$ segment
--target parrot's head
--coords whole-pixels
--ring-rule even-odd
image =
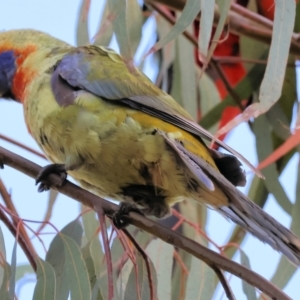
[[[30,77],[29,69],[37,68],[37,66],[27,63],[27,57],[44,49],[51,49],[67,45],[67,44],[47,34],[33,30],[13,30],[9,31],[0,32],[0,97],[14,100],[20,102],[17,91],[22,83],[28,79],[25,77]]]

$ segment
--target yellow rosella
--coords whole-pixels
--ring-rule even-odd
[[[111,49],[94,46],[73,47],[44,33],[32,30],[17,30],[0,33],[0,96],[20,102],[24,105],[25,120],[29,131],[43,151],[54,164],[44,168],[38,179],[42,182],[50,172],[58,173],[63,177],[66,172],[76,179],[83,187],[103,197],[108,197],[126,203],[133,203],[150,215],[162,217],[168,214],[170,206],[184,199],[193,199],[200,203],[204,203],[217,210],[263,241],[285,254],[294,263],[300,265],[300,239],[293,234],[251,201],[234,186],[245,185],[245,176],[236,157],[241,157],[232,149],[221,142],[219,144],[236,156],[223,154],[210,149],[203,143],[202,138],[211,139],[211,135],[197,124],[185,110],[169,95],[158,88],[141,72],[135,68],[129,70],[120,56]],[[46,183],[41,183],[40,190],[47,189]]]

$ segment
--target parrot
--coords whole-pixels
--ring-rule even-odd
[[[254,203],[236,187],[245,185],[246,179],[240,160],[254,168],[243,156],[221,141],[217,140],[207,131],[194,121],[190,114],[169,95],[158,87],[135,66],[128,67],[120,55],[108,47],[90,45],[75,47],[45,33],[29,29],[22,29],[0,32],[0,97],[23,104],[25,122],[29,132],[52,164],[44,167],[38,176],[39,192],[49,189],[46,179],[52,173],[58,174],[63,180],[69,174],[84,188],[102,197],[113,199],[121,203],[118,214],[119,218],[131,210],[137,209],[146,215],[162,218],[170,214],[170,207],[179,201],[190,199],[214,209],[275,249],[281,252],[295,265],[300,265],[300,239]],[[231,154],[220,152],[208,147],[203,140],[214,141]]]

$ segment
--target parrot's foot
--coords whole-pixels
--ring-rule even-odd
[[[65,169],[65,165],[63,164],[51,164],[42,168],[38,175],[36,179],[36,185],[39,184],[38,189],[39,193],[40,192],[46,191],[50,189],[50,185],[48,181],[47,183],[48,177],[49,175],[54,174],[58,175],[61,179],[61,182],[60,187],[64,183],[67,177],[67,173]]]
[[[126,202],[121,202],[119,206],[119,209],[113,214],[112,219],[114,224],[116,228],[121,229],[126,227],[130,224],[130,220],[129,213],[131,212],[135,212],[139,214],[144,216],[145,215],[143,211],[143,210],[140,209],[134,204]]]

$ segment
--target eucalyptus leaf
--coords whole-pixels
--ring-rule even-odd
[[[205,263],[197,258],[193,256],[191,260],[191,266],[187,281],[186,291],[185,298],[186,300],[191,299],[199,300],[204,299],[212,299],[215,289],[214,281],[215,277],[214,271]],[[204,242],[202,237],[197,236],[196,241],[200,243]]]
[[[92,242],[90,242],[87,244],[81,249],[82,257],[85,263],[86,268],[88,273],[90,285],[91,289],[93,290],[95,285],[97,285],[97,277],[95,271],[94,263],[90,250],[90,243]]]
[[[275,8],[274,26],[273,29],[272,39],[266,72],[260,88],[259,100],[260,99],[259,109],[264,112],[268,110],[280,97],[284,79],[285,72],[289,54],[289,50],[292,36],[295,19],[295,10],[296,6],[295,1],[276,1]]]
[[[142,28],[144,23],[144,19],[142,13],[141,8],[137,0],[127,0],[127,7],[126,5],[127,11],[126,17],[127,19],[127,27],[129,38],[132,53],[135,53],[140,43],[142,35]]]
[[[54,270],[50,264],[43,260],[37,257],[36,261],[37,265],[37,282],[34,291],[33,300],[55,300],[57,299],[56,294],[56,279]]]
[[[9,288],[9,294],[12,299],[14,298],[15,292],[15,284],[16,282],[15,277],[16,271],[17,253],[17,240],[15,240],[15,241],[12,252],[11,262],[10,271]]]
[[[29,264],[20,264],[22,265],[17,265],[16,270],[16,281],[17,281],[23,277],[27,274],[33,274],[34,272],[34,271],[31,265]]]
[[[273,194],[276,199],[278,203],[287,213],[291,214],[292,210],[292,204],[285,192],[281,184],[278,179],[279,175],[275,164],[272,164],[262,170],[262,173],[265,177],[265,184],[269,192]],[[260,162],[261,161],[266,158],[269,154],[273,152],[273,146],[272,142],[270,129],[267,121],[266,116],[263,115],[257,118],[253,124],[253,131],[256,137],[257,154]]]
[[[198,43],[199,51],[201,55],[206,60],[208,54],[208,50],[211,39],[211,35],[213,26],[214,15],[215,1],[211,0],[202,0],[200,1],[201,5],[201,16],[199,26],[199,34]]]
[[[1,285],[0,292],[0,299],[3,300],[14,300],[14,294],[12,297],[8,289],[10,281],[11,275],[11,266],[5,261],[3,266],[4,272],[3,280]]]
[[[297,268],[293,265],[283,256],[281,256],[281,258],[279,262],[276,270],[274,274],[271,279],[272,284],[273,283],[280,288],[283,289],[288,283],[297,270]],[[296,200],[294,205],[293,206],[292,215],[291,213],[292,220],[290,229],[293,232],[298,236],[300,236],[300,222],[299,218],[300,212],[300,172],[298,167],[297,181],[296,186],[295,196]]]
[[[88,21],[88,16],[89,10],[90,0],[82,0],[79,13],[78,16],[76,34],[76,42],[77,46],[80,46],[89,44],[90,38],[89,40]]]
[[[67,276],[67,266],[65,254],[65,247],[63,241],[60,236],[62,234],[71,238],[78,245],[80,245],[82,237],[83,231],[79,221],[75,220],[66,225],[61,231],[61,232],[56,235],[52,241],[50,245],[45,259],[53,268],[55,272],[56,280],[56,294],[59,300],[67,299],[69,294],[69,282]]]
[[[4,268],[6,261],[6,255],[5,242],[2,230],[0,225],[0,286],[2,285],[4,278],[5,274],[5,268]]]
[[[125,293],[124,300],[137,300],[141,299],[146,300],[152,300],[150,291],[149,280],[146,263],[141,254],[137,253],[136,256],[135,267],[132,268],[127,281]],[[155,291],[156,285],[156,280],[150,280],[153,282],[152,287]],[[154,268],[152,267],[151,277],[153,278],[155,275]]]
[[[176,38],[193,22],[200,11],[201,7],[201,2],[199,1],[191,0],[187,0],[182,12],[179,17],[175,24],[167,35],[165,36],[152,47],[153,50],[157,51],[168,43]]]
[[[131,48],[129,35],[128,30],[127,10],[127,1],[121,0],[108,0],[110,14],[114,15],[113,16],[112,21],[114,33],[116,34],[116,36],[122,57],[126,60],[124,61],[130,61],[133,57]]]
[[[166,300],[171,299],[171,280],[173,261],[173,257],[174,247],[171,245],[166,243],[161,240],[155,239],[150,243],[146,249],[146,253],[147,253],[153,264],[157,275],[157,295],[158,299],[162,299]]]
[[[218,40],[219,41],[225,25],[227,19],[231,4],[230,1],[216,0],[216,4],[218,5],[220,14],[219,20],[214,33],[211,44],[208,51],[207,57],[207,61],[209,61],[215,49],[218,44]],[[210,2],[209,0],[205,2]]]
[[[94,211],[83,205],[81,207],[81,212],[85,212],[82,215],[82,220],[84,232],[84,237],[87,242],[90,242],[94,237],[99,227],[99,222],[97,219],[95,211]]]
[[[112,23],[110,19],[109,3],[106,1],[104,9],[102,14],[100,18],[98,29],[93,42],[96,45],[105,46],[109,46],[109,44],[112,38],[113,34],[113,30]]]
[[[91,298],[91,290],[88,273],[83,257],[82,257],[80,249],[75,241],[69,237],[61,233],[59,236],[64,245],[65,264],[65,268],[66,272],[65,272],[70,290],[71,298],[73,300],[83,300]]]
[[[119,239],[120,238],[114,238],[113,243],[111,247],[111,257],[113,264],[113,278],[114,296],[114,300],[120,299],[119,298],[119,296],[116,284],[117,280],[118,266],[121,259],[124,253],[124,249]],[[108,276],[106,262],[104,256],[100,269],[100,275],[98,281],[99,288],[101,292],[103,299],[108,299]]]
[[[257,300],[255,288],[245,281],[242,281],[242,285],[244,293],[246,296],[248,300]],[[244,251],[240,249],[240,256],[241,264],[251,270],[250,261],[248,257]]]
[[[192,44],[183,36],[179,36],[175,43],[175,47],[174,76],[171,93],[172,97],[184,107],[191,115],[195,120],[197,117],[198,104],[197,101],[197,94],[196,81],[197,83],[196,73],[194,70],[194,48]],[[189,27],[189,32],[191,31],[191,27]]]

